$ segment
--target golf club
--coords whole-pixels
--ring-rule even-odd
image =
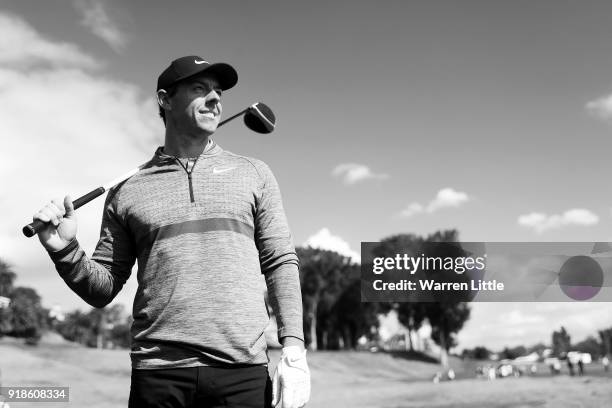
[[[261,102],[257,102],[246,109],[230,117],[219,123],[219,127],[230,121],[243,114],[244,114],[244,124],[250,129],[258,133],[265,134],[271,133],[274,129],[276,120],[275,116],[268,106]]]
[[[240,112],[226,119],[219,123],[218,127],[222,126],[228,122],[244,114],[244,122],[247,127],[255,132],[263,134],[271,133],[275,128],[276,120],[275,116],[269,107],[261,102],[257,102]],[[102,186],[98,187],[73,201],[73,205],[75,210],[103,194],[109,189],[137,173],[145,164],[133,169],[119,177],[114,179]],[[35,235],[44,228],[46,223],[36,220],[22,228],[23,234],[28,238]]]

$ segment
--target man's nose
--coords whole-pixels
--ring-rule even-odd
[[[215,91],[213,90],[207,94],[206,97],[205,104],[207,108],[212,110],[218,108],[220,111],[220,95]]]
[[[220,100],[220,96],[215,90],[211,90],[206,96],[206,103],[218,103]]]

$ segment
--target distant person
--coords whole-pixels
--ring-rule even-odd
[[[447,376],[448,380],[453,381],[455,378],[455,373],[453,369],[451,367],[447,372]]]
[[[496,370],[494,366],[488,366],[487,373],[488,371],[488,380],[495,380],[496,378]]]
[[[552,367],[554,375],[555,374],[560,374],[561,372],[561,364],[559,360],[557,359],[553,362]]]
[[[479,365],[480,366],[477,366],[475,371],[476,377],[476,378],[480,378],[484,376],[484,371],[483,367]]]
[[[269,408],[273,401],[283,408],[302,407],[310,396],[310,377],[304,343],[298,259],[287,222],[277,181],[269,167],[260,160],[235,154],[222,149],[212,138],[220,122],[222,93],[236,85],[238,78],[235,68],[223,63],[212,64],[197,56],[186,56],[173,61],[158,77],[156,94],[160,114],[165,126],[165,142],[138,173],[110,190],[105,203],[99,240],[92,257],[87,256],[76,237],[77,223],[72,201],[69,197],[53,200],[33,216],[48,225],[37,235],[66,284],[90,305],[101,309],[115,298],[131,274],[134,263],[138,261],[138,288],[134,299],[131,332],[131,370],[130,408],[191,407],[215,406]],[[269,379],[267,346],[264,330],[270,320],[261,285],[263,279],[267,285],[269,300],[278,322],[278,338],[284,349],[273,380]],[[82,152],[95,157],[96,151]]]
[[[609,371],[610,361],[606,354],[602,359],[602,363],[604,370],[604,372],[608,372]]]
[[[574,365],[570,358],[568,356],[567,360],[567,364],[570,376],[574,376]]]
[[[579,376],[585,375],[584,374],[584,364],[582,360],[582,358],[581,357],[578,361],[578,370]]]

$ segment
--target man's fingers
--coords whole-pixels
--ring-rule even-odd
[[[276,406],[280,401],[280,383],[279,385],[280,380],[278,370],[278,368],[277,368],[273,377],[272,384],[272,407],[276,407]]]
[[[289,387],[283,386],[282,389],[281,393],[282,401],[282,408],[297,408],[294,404],[294,394],[295,390],[293,388],[295,387]]]
[[[53,200],[44,207],[37,212],[33,217],[34,220],[38,219],[39,220],[46,223],[51,223],[55,226],[58,226],[66,212],[63,205],[58,199]]]
[[[51,204],[49,204],[39,211],[39,213],[45,215],[47,220],[45,221],[51,223],[55,226],[59,225],[59,220],[58,216],[60,216],[55,206]]]
[[[63,217],[64,216],[66,212],[64,206],[64,202],[63,204],[62,200],[57,199],[53,199],[51,202],[52,205],[59,211],[58,215]]]
[[[310,376],[309,376],[304,390],[303,399],[303,405],[304,405],[310,400],[311,390],[311,385]]]
[[[276,386],[276,382],[273,383],[272,400],[272,407],[276,407],[278,404],[280,400],[280,396],[278,393],[278,387]]]
[[[304,394],[303,390],[299,389],[295,391],[294,398],[294,403],[296,408],[300,408],[304,406],[306,401],[305,402]]]
[[[65,210],[65,216],[68,218],[72,217],[74,213],[74,206],[72,201],[69,195],[66,195],[63,202]]]
[[[62,219],[65,212],[62,204],[59,204],[58,200],[52,200],[50,203],[45,206],[45,209],[51,212],[52,216],[51,221],[52,221],[54,225],[59,225]]]
[[[309,399],[309,396],[305,395],[301,395],[301,396],[298,402],[298,407],[300,408],[305,406]]]
[[[41,222],[46,223],[50,222],[50,217],[49,217],[40,210],[41,211],[39,211],[33,215],[33,221],[38,220],[43,221]]]
[[[295,403],[295,406],[298,408],[304,407],[307,402],[308,402],[309,396],[308,397],[309,392],[306,386],[304,385],[300,386],[296,392],[294,399]]]

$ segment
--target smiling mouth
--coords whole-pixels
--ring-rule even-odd
[[[215,119],[217,115],[213,112],[211,111],[199,111],[199,115],[200,114],[205,117],[211,119]]]

